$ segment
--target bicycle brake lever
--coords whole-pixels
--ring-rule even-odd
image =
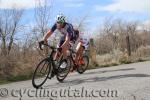
[[[44,45],[44,41],[40,41],[42,42],[39,42],[39,46],[40,50],[43,50],[42,45],[43,43]]]

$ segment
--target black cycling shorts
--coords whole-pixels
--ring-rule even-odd
[[[61,46],[65,41],[66,36],[62,36],[60,39],[60,40],[57,46],[58,48],[61,47]],[[75,40],[72,38],[69,40],[74,43],[75,43]]]

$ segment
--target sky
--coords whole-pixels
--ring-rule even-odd
[[[87,16],[86,21],[88,29],[91,33],[92,33],[94,29],[95,29],[103,22],[104,18],[108,17],[117,18],[121,18],[127,20],[138,20],[143,22],[144,23],[150,23],[150,0],[50,0],[49,5],[51,5],[52,6],[51,11],[51,20],[50,27],[55,21],[55,17],[58,13],[62,13],[70,20],[78,18],[79,19],[85,17],[83,16]],[[0,0],[0,9],[11,9],[14,5],[16,8],[25,9],[24,18],[22,19],[22,23],[27,25],[30,24],[34,23],[34,7],[38,0]],[[44,4],[44,0],[41,0],[43,4]]]

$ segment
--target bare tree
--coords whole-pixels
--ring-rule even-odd
[[[44,35],[48,30],[50,22],[51,11],[52,5],[52,0],[37,0],[37,3],[36,3],[34,11],[35,11],[35,15],[34,13],[35,19],[35,25],[32,30],[31,32],[34,34],[34,39],[35,41],[39,41],[39,38],[42,38]],[[37,49],[39,53],[39,54],[44,55],[39,51],[38,47]],[[37,45],[36,43],[35,45]],[[47,50],[46,51],[47,53]]]
[[[136,22],[131,22],[127,23],[126,27],[127,29],[126,36],[126,40],[128,41],[126,41],[128,53],[129,57],[131,55],[131,51],[132,51],[136,50],[139,46],[139,40],[137,34],[136,30],[137,32],[137,27],[138,23],[135,21]]]
[[[50,21],[51,11],[52,3],[51,5],[52,1],[50,0],[38,0],[37,3],[36,7],[35,8],[35,19],[36,25],[35,30],[40,34],[41,34],[43,37],[46,32],[49,26]]]
[[[84,16],[80,16],[76,18],[70,18],[73,19],[68,21],[71,21],[75,29],[77,29],[82,32],[83,32],[87,31],[87,27],[88,23],[87,21],[89,14],[85,14]]]
[[[0,36],[2,45],[1,50],[2,48],[2,54],[6,55],[9,54],[12,48],[14,41],[15,34],[18,32],[20,25],[19,23],[23,14],[23,10],[19,10],[14,8],[15,9],[9,9],[11,10],[6,9],[4,10],[0,10]]]
[[[129,57],[131,55],[131,51],[133,51],[137,49],[140,45],[138,40],[140,40],[137,34],[137,27],[138,23],[136,21],[130,22],[132,21],[128,22],[124,20],[120,19],[105,18],[103,25],[101,27],[99,40],[97,40],[98,45],[99,49],[98,47],[98,53],[108,53],[114,50],[118,49],[123,52],[128,51],[128,52]]]
[[[86,20],[88,16],[88,14],[86,15],[81,18],[80,19],[78,23],[78,24],[77,28],[81,31],[84,31],[86,27]]]

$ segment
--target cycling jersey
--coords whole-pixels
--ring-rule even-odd
[[[59,32],[65,36],[62,37],[64,37],[68,36],[70,39],[71,40],[75,39],[74,38],[74,30],[72,24],[68,23],[63,23],[65,24],[63,28],[57,30],[61,31]],[[51,31],[54,32],[57,28],[57,27],[56,23],[52,26]]]
[[[79,36],[78,41],[79,42],[81,42],[83,47],[86,49],[88,48],[89,44],[89,40],[86,38],[85,37],[82,32]]]
[[[74,30],[72,24],[68,23],[63,23],[65,24],[63,28],[59,29],[57,27],[57,23],[56,23],[52,26],[51,31],[54,32],[57,28],[59,30],[61,34],[63,34],[62,38],[61,36],[60,39],[60,40],[58,44],[57,43],[57,47],[60,47],[65,41],[66,36],[68,36],[69,37],[71,42],[74,43],[77,41],[81,42],[82,44],[82,46],[87,47],[88,45],[88,40],[84,38],[84,37],[81,33],[80,36],[78,32]],[[79,36],[78,38],[78,34]]]
[[[75,43],[76,39],[76,37],[72,24],[68,23],[64,23],[64,27],[60,29],[57,28],[57,24],[56,22],[52,27],[51,30],[53,32],[57,29],[59,30],[61,34],[63,34],[62,38],[61,36],[60,39],[60,40],[58,44],[57,45],[58,49],[65,41],[66,36],[68,36],[70,39],[70,41]]]

